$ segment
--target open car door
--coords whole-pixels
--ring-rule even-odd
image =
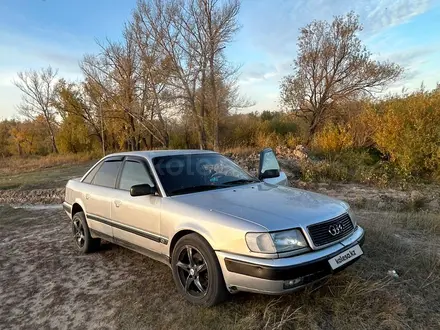
[[[280,170],[280,167],[278,161],[274,152],[271,148],[267,148],[260,152],[260,160],[258,176],[260,180],[263,180],[264,182],[272,184],[288,186],[288,182],[286,174]]]

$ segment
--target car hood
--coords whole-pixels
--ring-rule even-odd
[[[262,183],[254,184],[216,190],[171,197],[176,201],[207,210],[220,213],[256,223],[271,231],[287,229],[297,227],[305,227],[311,224],[331,219],[340,215],[347,211],[346,205],[341,201],[319,194],[299,189]]]

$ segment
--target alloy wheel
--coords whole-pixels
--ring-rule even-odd
[[[84,246],[85,242],[85,234],[83,225],[81,220],[77,218],[73,220],[73,225],[72,230],[73,228],[73,233],[75,241],[79,248],[81,248]]]
[[[196,298],[202,298],[207,294],[209,282],[209,274],[206,261],[204,257],[200,251],[194,247],[186,244],[180,251],[176,265],[180,282],[186,293]]]

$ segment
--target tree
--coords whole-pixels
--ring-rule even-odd
[[[126,35],[131,37],[134,41],[138,60],[137,71],[139,78],[138,90],[139,108],[140,108],[139,119],[147,128],[150,133],[150,139],[149,144],[152,148],[155,139],[165,147],[169,145],[168,119],[166,115],[172,116],[173,101],[174,97],[173,88],[170,84],[171,72],[170,60],[166,53],[160,47],[159,42],[155,40],[148,30],[145,30],[143,25],[135,14],[132,21],[126,28],[127,32]]]
[[[167,82],[175,101],[174,106],[190,112],[198,135],[200,149],[206,149],[208,145],[207,129],[208,123],[208,115],[214,116],[215,121],[214,134],[218,136],[214,140],[214,147],[218,148],[219,87],[217,82],[231,75],[224,56],[224,49],[226,44],[231,41],[238,28],[236,20],[240,6],[238,0],[219,1],[215,0],[191,0],[187,1],[179,0],[151,0],[147,1],[139,1],[133,17],[133,24],[141,35],[148,36],[157,49],[167,60],[169,74]]]
[[[81,83],[67,83],[64,79],[60,79],[56,86],[56,95],[53,104],[62,120],[60,130],[66,129],[62,126],[67,119],[71,124],[76,123],[82,127],[72,128],[80,132],[87,132],[87,137],[92,136],[96,137],[101,145],[104,156],[105,154],[105,143],[103,119],[101,112],[101,107],[103,95],[99,87],[93,82],[86,80]],[[74,119],[70,116],[82,117]]]
[[[362,43],[356,34],[363,30],[358,17],[352,12],[344,16],[336,16],[331,23],[324,21],[314,21],[300,30],[300,35],[298,39],[298,54],[294,64],[294,73],[283,78],[281,85],[281,98],[282,104],[296,115],[305,119],[309,126],[309,143],[313,136],[328,118],[332,110],[338,104],[382,91],[390,83],[398,79],[402,72],[402,68],[391,62],[382,62],[372,59],[371,54]]]
[[[48,137],[46,132],[47,130],[44,115],[39,115],[33,120],[19,121],[11,122],[9,143],[10,151],[19,155],[25,155],[36,154],[45,155],[49,153],[48,144]]]
[[[50,66],[39,71],[35,70],[30,70],[18,73],[18,79],[13,82],[22,92],[22,102],[18,107],[19,112],[23,115],[32,120],[36,119],[39,115],[43,117],[52,146],[52,152],[58,153],[58,151],[55,140],[54,128],[56,124],[55,115],[55,111],[52,106],[55,90],[55,81],[57,74],[57,70],[52,69]]]
[[[110,103],[106,106],[107,117],[117,121],[123,126],[128,150],[140,150],[142,141],[147,146],[144,131],[148,132],[150,136],[150,147],[153,147],[153,138],[163,147],[168,147],[169,139],[166,122],[162,115],[164,99],[167,92],[165,85],[168,70],[164,64],[166,60],[162,54],[158,53],[147,34],[143,34],[134,24],[127,24],[124,30],[123,39],[119,42],[112,42],[108,40],[104,43],[100,43],[101,53],[95,56],[87,55],[81,63],[81,68],[88,81],[94,83],[102,92]],[[102,113],[104,108],[100,107]]]
[[[0,157],[4,158],[11,155],[11,153],[9,149],[9,144],[10,134],[11,128],[15,125],[15,121],[13,120],[3,120],[1,121],[0,122]]]
[[[219,122],[221,115],[219,96],[221,92],[221,85],[226,85],[226,80],[235,74],[236,70],[228,65],[222,53],[225,48],[227,43],[231,42],[239,27],[236,19],[238,15],[240,7],[240,3],[236,0],[232,0],[224,3],[221,7],[218,4],[219,0],[199,0],[196,2],[201,11],[196,13],[196,19],[198,34],[195,39],[200,42],[200,49],[206,48],[205,52],[204,61],[208,60],[209,66],[209,76],[211,109],[212,111],[211,115],[213,119],[214,127],[213,148],[217,151],[219,147]],[[222,90],[227,92],[227,89]],[[204,92],[205,88],[202,86]]]

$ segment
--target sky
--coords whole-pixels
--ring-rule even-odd
[[[405,68],[404,77],[389,88],[387,92],[399,92],[404,88],[411,91],[423,84],[429,89],[435,87],[440,80],[440,0],[243,0],[238,20],[241,28],[232,43],[225,48],[230,61],[241,67],[239,82],[240,93],[256,104],[244,111],[279,110],[279,87],[282,77],[292,72],[292,64],[296,54],[296,43],[300,28],[313,20],[331,20],[334,15],[344,14],[353,10],[359,15],[364,28],[359,36],[376,59],[396,62]],[[119,39],[124,22],[129,20],[137,0],[0,0],[0,119],[16,117],[16,105],[20,103],[20,92],[12,83],[19,71],[50,66],[59,69],[59,76],[74,81],[82,79],[78,64],[84,54],[97,52],[96,40]]]

